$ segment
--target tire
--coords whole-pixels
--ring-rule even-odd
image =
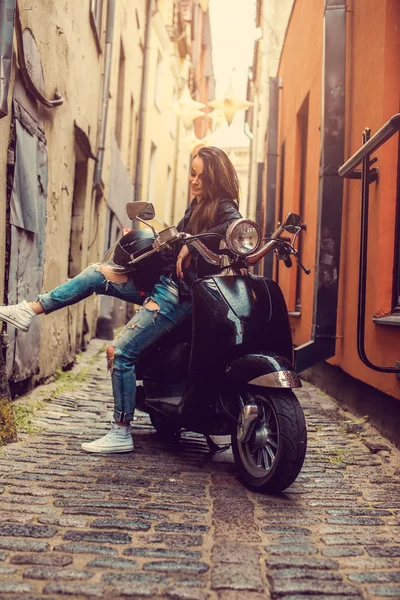
[[[161,435],[167,438],[175,440],[179,439],[181,427],[172,422],[168,417],[164,415],[160,412],[152,410],[149,414],[151,423],[155,430]]]
[[[239,477],[246,486],[255,491],[266,493],[279,493],[291,485],[297,477],[302,467],[306,453],[307,437],[306,424],[304,414],[298,400],[293,392],[289,390],[280,391],[261,388],[246,391],[246,403],[252,402],[259,406],[259,416],[251,427],[251,434],[248,442],[241,442],[237,439],[238,429],[238,424],[234,423],[232,435],[232,448]]]

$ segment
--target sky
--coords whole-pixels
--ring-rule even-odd
[[[216,99],[222,98],[232,81],[236,95],[242,99],[246,98],[248,70],[252,63],[253,57],[255,30],[255,0],[210,0],[209,4],[213,51],[213,63],[216,80]],[[249,145],[249,139],[243,131],[244,123],[244,112],[240,111],[236,116],[230,127],[226,126],[221,126],[214,135],[214,142],[219,146],[242,145]]]

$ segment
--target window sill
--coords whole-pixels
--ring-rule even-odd
[[[400,313],[397,312],[383,317],[374,317],[373,320],[374,323],[380,326],[391,326],[400,327]]]

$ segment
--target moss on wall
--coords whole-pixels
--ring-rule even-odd
[[[5,367],[1,350],[0,351],[0,446],[13,441],[17,441],[17,433],[14,415],[11,405],[11,399]]]

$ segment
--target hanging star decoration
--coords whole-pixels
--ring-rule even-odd
[[[190,153],[192,153],[193,152],[195,148],[199,147],[208,146],[212,145],[212,137],[210,133],[211,132],[207,132],[205,136],[202,138],[198,138],[194,132],[192,132],[192,133],[186,136],[186,140]]]
[[[224,112],[220,109],[215,109],[208,113],[207,114],[207,118],[208,116],[211,120],[211,130],[213,131],[226,122],[226,118]]]
[[[200,108],[204,108],[206,106],[204,103],[198,102],[192,99],[189,89],[188,85],[186,85],[181,94],[180,98],[171,106],[174,112],[183,122],[186,128],[190,127],[195,119],[199,117],[204,117],[205,113],[200,110]]]
[[[250,108],[253,104],[252,102],[245,100],[241,100],[236,94],[231,83],[222,100],[215,100],[208,103],[208,105],[215,109],[220,109],[224,114],[228,125],[232,125],[231,124],[237,112],[241,110],[246,110]]]

